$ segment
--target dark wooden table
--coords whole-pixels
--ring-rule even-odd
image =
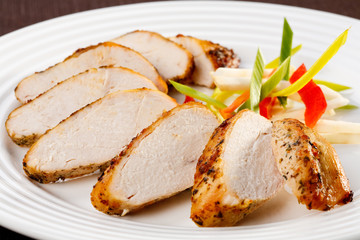
[[[138,0],[133,1],[129,0],[0,0],[0,36],[26,26],[52,18],[68,14],[93,9],[119,5],[144,2],[148,2],[150,1]],[[359,0],[275,0],[263,0],[259,2],[275,3],[308,8],[335,13],[355,18],[360,19],[360,4]],[[16,233],[1,227],[1,240],[26,239],[30,239]]]

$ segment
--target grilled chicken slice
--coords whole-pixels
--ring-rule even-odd
[[[126,47],[110,42],[105,42],[97,45],[78,50],[62,62],[55,65],[49,68],[44,71],[35,73],[22,80],[15,89],[15,94],[17,98],[21,103],[25,103],[35,98],[39,95],[62,81],[87,70],[91,68],[95,68],[103,66],[119,66],[129,68],[149,78],[157,86],[160,91],[167,92],[167,86],[153,65],[139,53]]]
[[[111,41],[131,48],[139,52],[153,64],[165,80],[171,80],[186,83],[191,81],[190,77],[193,71],[194,66],[194,62],[192,54],[180,45],[171,41],[159,34],[154,32],[144,31],[137,30],[126,34],[112,40]]]
[[[204,106],[199,103],[188,103],[179,106],[166,113],[154,123],[142,131],[127,147],[121,154],[113,159],[111,165],[98,180],[91,194],[91,200],[94,207],[100,211],[110,214],[117,214],[124,215],[129,212],[136,210],[160,200],[171,196],[192,186],[196,163],[212,133],[219,123],[215,116]]]
[[[111,159],[122,151],[126,144],[143,129],[148,126],[166,111],[174,108],[177,104],[174,99],[157,90],[138,89],[132,90],[119,91],[109,94],[74,113],[68,118],[42,136],[28,151],[23,161],[23,169],[29,177],[43,183],[55,182],[60,179],[72,178],[91,173],[100,168],[104,169],[109,164]]]
[[[214,131],[202,155],[199,159],[196,169],[194,184],[192,191],[192,197],[191,218],[198,226],[209,227],[232,226],[239,222],[243,217],[256,209],[269,199],[273,197],[283,186],[284,180],[277,167],[271,146],[271,132],[272,126],[271,122],[257,114],[248,110],[243,110],[233,117],[226,120]]]
[[[212,88],[215,87],[214,82],[211,76],[210,77],[210,72],[215,70],[220,67],[235,68],[239,67],[240,60],[232,50],[210,41],[204,40],[189,36],[185,36],[180,34],[175,37],[170,38],[171,40],[180,44],[184,47],[191,52],[194,57],[195,67],[192,77],[192,80],[195,84]]]
[[[153,82],[138,73],[126,68],[103,67],[99,69],[91,69],[85,72],[72,77],[58,84],[38,97],[12,111],[6,122],[6,128],[9,135],[15,143],[21,146],[30,146],[42,135],[48,130],[56,126],[59,122],[68,117],[74,112],[98,99],[103,97],[107,94],[119,90],[124,90],[140,88],[145,88],[157,90]]]
[[[322,137],[315,131],[309,128],[299,121],[295,119],[285,119],[274,122],[272,142],[276,159],[280,170],[299,202],[306,205],[308,209],[328,210],[339,204],[345,204],[351,201],[353,193],[350,189],[348,180],[342,167],[334,148]]]

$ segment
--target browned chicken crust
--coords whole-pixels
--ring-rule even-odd
[[[210,66],[204,66],[203,60],[197,60],[199,54],[199,49],[192,47],[195,49],[190,50],[191,48],[191,43],[188,49],[194,54],[195,60],[195,69],[192,76],[192,81],[196,84],[206,86],[212,88],[216,86],[210,76],[204,76],[202,72],[199,68],[204,68],[209,71],[213,71],[220,67],[234,68],[238,68],[240,64],[240,60],[233,50],[225,47],[217,43],[206,40],[199,39],[191,36],[186,36],[179,34],[171,40],[182,43],[182,41],[187,39],[193,42],[193,44],[198,45],[202,50],[201,52],[206,56],[207,62],[209,62],[212,68],[206,69]],[[205,74],[209,74],[208,72]]]
[[[300,203],[305,204],[308,209],[328,210],[339,204],[340,205],[345,204],[352,201],[353,193],[350,189],[349,183],[338,157],[333,147],[321,136],[315,131],[309,128],[299,121],[295,119],[276,120],[273,125],[273,136],[272,143],[276,160],[279,168],[290,187]]]
[[[211,41],[199,39],[193,37],[187,36],[188,37],[195,39],[200,43],[209,59],[211,59],[212,62],[215,69],[221,67],[235,68],[239,67],[240,61],[240,60],[233,50],[225,47],[217,43],[215,43]],[[179,34],[175,37],[179,38],[184,36],[185,35]]]
[[[192,204],[191,211],[191,218],[199,227],[217,227],[232,226],[236,224],[248,214],[255,210],[266,202],[264,199],[254,200],[256,199],[241,199],[236,205],[225,200],[230,198],[235,199],[239,198],[228,188],[223,176],[224,174],[223,168],[224,162],[221,156],[224,149],[224,141],[228,134],[234,126],[235,122],[241,117],[243,113],[249,110],[244,110],[233,117],[226,120],[217,128],[216,128],[197,163],[196,172],[194,176],[194,185],[192,189],[192,195],[191,200]]]

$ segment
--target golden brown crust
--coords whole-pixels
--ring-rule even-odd
[[[77,50],[71,55],[67,57],[64,61],[66,61],[72,58],[75,58],[87,51],[94,49],[102,45],[102,46],[109,47],[114,47],[121,46],[121,47],[129,49],[130,51],[134,51],[134,50],[122,45],[112,42],[104,42],[96,45],[93,45],[85,48],[81,48]],[[158,74],[156,81],[154,83],[158,88],[161,91],[165,93],[169,92],[168,91],[168,87],[166,83],[161,77],[157,70],[155,69]],[[57,64],[51,67],[48,68],[51,68],[57,65]],[[142,56],[139,52],[138,54]],[[100,66],[103,67],[107,67],[105,66]],[[47,70],[46,68],[45,72]],[[112,66],[107,66],[110,67]]]
[[[240,199],[228,189],[223,177],[223,160],[221,156],[224,150],[223,144],[226,137],[230,132],[236,122],[246,110],[243,110],[231,118],[226,120],[217,128],[216,128],[197,163],[196,172],[194,176],[194,183],[191,200],[192,204],[191,211],[191,218],[198,226],[205,227],[213,227],[232,226],[239,222],[242,218],[262,205],[266,201],[258,201],[247,199]],[[225,199],[230,197],[237,200],[237,203],[230,204]]]
[[[44,184],[49,183],[55,182],[70,178],[74,178],[86,175],[87,174],[92,173],[100,169],[100,170],[108,167],[109,166],[109,162],[102,164],[93,164],[84,166],[80,166],[69,170],[62,170],[51,172],[40,172],[32,167],[28,167],[27,164],[27,160],[24,159],[23,164],[23,169],[27,176],[32,179]]]
[[[8,120],[12,118],[12,115],[17,113],[18,109],[19,109],[35,100],[35,99],[33,99],[14,109],[9,115],[5,123],[5,127],[10,138],[18,145],[24,147],[31,147],[31,145],[35,143],[43,134],[40,134],[34,133],[30,135],[23,135],[11,134],[9,133],[9,129],[7,125],[8,124]],[[50,90],[59,86],[63,84],[66,84],[66,81],[73,81],[70,79],[73,79],[77,77],[88,73],[91,72],[95,73],[98,72],[98,69],[109,69],[114,68],[125,69],[130,72],[131,72],[140,76],[144,76],[139,73],[131,69],[120,67],[104,66],[102,66],[98,68],[92,68],[71,77],[63,81],[58,83],[47,91],[43,93],[40,94],[36,99],[41,98],[41,96],[46,95],[47,95]]]
[[[105,213],[112,215],[123,215],[130,211],[135,211],[161,200],[176,194],[174,193],[164,196],[160,199],[156,199],[150,202],[140,205],[128,205],[126,202],[116,198],[112,195],[109,189],[109,185],[112,181],[114,174],[115,169],[124,161],[130,156],[132,152],[141,142],[145,138],[155,130],[165,119],[174,114],[181,109],[186,108],[190,108],[195,105],[199,107],[206,108],[203,104],[194,102],[189,102],[171,110],[163,113],[161,117],[159,118],[153,123],[148,127],[144,129],[135,137],[132,140],[120,154],[112,159],[110,165],[99,178],[97,183],[94,186],[91,195],[91,201],[94,207],[98,210]]]
[[[135,30],[122,35],[125,36],[133,33],[142,32],[149,33],[153,35],[157,35],[155,36],[162,39],[165,41],[171,42],[173,44],[180,48],[186,53],[188,60],[188,64],[184,73],[175,77],[171,79],[165,79],[164,83],[165,82],[167,82],[169,84],[168,80],[170,80],[178,82],[184,84],[188,84],[192,83],[192,81],[191,76],[194,70],[195,66],[194,62],[194,58],[192,54],[185,48],[181,45],[166,38],[160,34],[156,32],[154,32],[143,30]]]
[[[334,148],[322,137],[316,132],[295,119],[282,119],[274,122],[273,129],[273,138],[272,143],[276,160],[280,170],[299,201],[301,203],[306,205],[308,209],[328,210],[339,204],[345,204],[351,201],[353,193],[350,189],[348,180],[342,167]]]
[[[197,42],[202,48],[205,54],[212,64],[213,65],[213,69],[215,70],[220,67],[234,68],[238,68],[240,64],[240,60],[233,50],[225,47],[217,43],[212,42],[207,40],[204,40],[189,36],[185,36],[181,34],[179,34],[175,37],[178,38],[185,37],[190,38]],[[215,87],[215,83],[211,87]],[[197,67],[196,65],[195,68]]]
[[[119,47],[128,49],[129,51],[133,51],[135,52],[151,65],[153,65],[139,53],[127,47],[111,42],[104,42],[96,45],[92,45],[85,48],[81,48],[77,50],[71,55],[67,57],[61,62],[49,67],[46,69],[42,71],[36,72],[33,74],[25,78],[19,82],[14,91],[15,91],[15,96],[19,102],[24,103],[17,95],[17,91],[19,87],[21,87],[22,83],[28,79],[34,77],[34,75],[39,74],[40,74],[53,68],[62,63],[71,59],[79,57],[82,54],[86,52],[97,48],[101,46],[108,47]],[[168,87],[167,84],[162,78],[156,69],[156,68],[153,69],[157,72],[157,77],[154,81],[152,80],[159,90],[165,93],[169,92],[168,91]],[[113,65],[109,65],[110,68]]]

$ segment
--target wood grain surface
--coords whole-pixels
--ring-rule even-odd
[[[32,24],[56,17],[78,12],[105,7],[144,2],[148,2],[150,1],[138,0],[133,1],[129,0],[0,0],[0,36],[13,31]],[[254,2],[259,2],[274,3],[295,6],[325,11],[360,19],[360,0],[263,0],[261,1],[251,1]],[[31,239],[1,227],[1,240],[26,239]]]

